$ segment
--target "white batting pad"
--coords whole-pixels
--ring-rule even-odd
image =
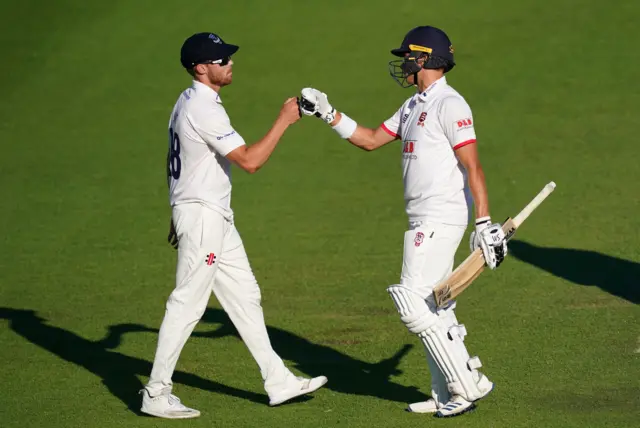
[[[479,359],[470,359],[459,334],[449,335],[449,329],[458,325],[451,322],[455,319],[442,311],[438,312],[434,304],[423,299],[411,290],[401,285],[394,285],[387,289],[397,308],[402,320],[410,331],[418,335],[426,348],[446,378],[449,390],[452,395],[458,395],[471,402],[479,399],[486,395],[494,385],[472,367],[478,367]]]
[[[438,365],[429,352],[426,352],[426,356],[431,376],[431,393],[432,401],[436,403],[438,407],[443,407],[450,401],[452,397],[449,391],[447,379],[446,378],[440,369]]]

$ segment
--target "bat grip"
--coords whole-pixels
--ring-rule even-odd
[[[513,222],[516,228],[520,226],[539,205],[552,193],[556,186],[555,182],[549,182],[536,196],[519,214],[514,217]]]

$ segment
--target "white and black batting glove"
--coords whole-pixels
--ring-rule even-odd
[[[328,101],[328,98],[326,94],[314,88],[304,88],[301,92],[301,97],[299,103],[301,113],[310,116],[315,115],[327,123],[330,123],[334,121],[336,116],[336,111]]]
[[[499,223],[491,223],[490,217],[483,217],[476,220],[476,229],[471,233],[470,240],[470,248],[472,252],[479,248],[481,248],[487,266],[491,269],[496,269],[502,262],[508,253],[506,238],[501,226]]]

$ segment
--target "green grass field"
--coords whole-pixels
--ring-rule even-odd
[[[498,0],[393,3],[386,1],[153,1],[5,0],[0,15],[0,92],[2,256],[0,260],[0,425],[4,427],[144,427],[174,425],[201,427],[565,427],[637,427],[640,420],[640,175],[638,139],[640,92],[637,81],[640,58],[637,28],[638,2]],[[430,381],[421,346],[404,328],[385,289],[399,279],[405,226],[398,142],[367,154],[342,141],[319,120],[304,118],[288,131],[270,162],[255,176],[235,170],[233,209],[263,295],[263,304],[274,347],[298,374],[329,376],[329,385],[311,398],[277,408],[269,408],[257,367],[214,298],[178,362],[175,393],[204,414],[199,419],[174,423],[138,415],[138,389],[148,379],[165,301],[173,286],[175,254],[165,241],[169,214],[165,182],[166,126],[175,98],[190,81],[178,62],[181,42],[194,31],[214,31],[242,48],[234,58],[234,84],[221,92],[234,125],[249,143],[261,137],[272,123],[284,99],[310,84],[326,92],[335,106],[363,124],[375,127],[391,115],[411,92],[398,87],[387,74],[389,52],[411,27],[427,24],[443,27],[454,41],[457,65],[447,79],[472,105],[495,220],[515,214],[548,181],[555,180],[559,188],[527,222],[512,243],[509,259],[497,272],[485,272],[458,301],[458,316],[468,327],[467,345],[483,359],[484,371],[497,385],[474,414],[445,421],[403,412],[406,403],[424,398]],[[468,251],[461,245],[458,262]]]

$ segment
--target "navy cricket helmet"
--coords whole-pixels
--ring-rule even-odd
[[[450,40],[444,31],[431,26],[419,26],[409,31],[404,38],[399,48],[391,50],[392,54],[404,59],[389,62],[389,70],[392,77],[403,87],[409,87],[413,84],[408,84],[406,80],[408,76],[418,73],[421,68],[430,69],[436,69],[443,68],[445,73],[449,71],[455,66],[454,55],[454,50]],[[422,67],[416,62],[423,57],[427,58]],[[418,81],[414,76],[414,82]]]

